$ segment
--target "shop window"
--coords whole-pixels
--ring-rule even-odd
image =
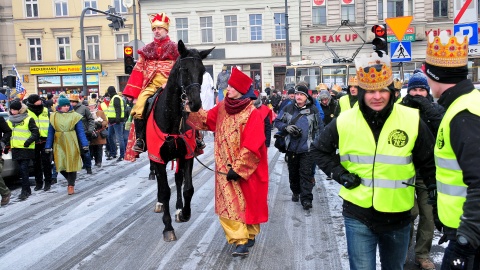
[[[38,0],[25,0],[26,17],[29,18],[34,18],[38,17]]]
[[[119,13],[126,13],[128,12],[127,8],[123,5],[124,0],[114,0],[114,4],[116,12]]]
[[[40,38],[29,38],[28,41],[29,46],[30,60],[31,62],[35,62],[42,61],[42,53],[41,42]]]
[[[355,5],[353,4],[346,4],[341,6],[341,12],[342,20],[348,20],[350,24],[355,22]]]
[[[115,34],[116,40],[116,55],[117,59],[125,58],[124,57],[124,46],[129,42],[129,38],[128,34],[117,34],[116,36]]]
[[[58,39],[57,37],[58,46],[59,60],[62,61],[67,61],[71,60],[71,55],[70,38],[68,37],[59,37]]]
[[[98,60],[100,59],[99,52],[99,36],[97,35],[93,35],[91,36],[86,36],[87,57],[88,60]]]
[[[435,18],[446,17],[447,17],[448,9],[448,0],[434,0],[433,3],[433,15]]]
[[[285,21],[286,21],[285,17],[285,13],[276,13],[274,14],[275,32],[275,36],[276,40],[285,40],[286,38],[286,30]]]
[[[64,16],[68,16],[68,5],[67,0],[55,0],[55,15],[58,17]]]
[[[98,9],[97,6],[97,0],[84,0],[84,7],[89,7],[93,8]],[[87,10],[85,14],[88,15],[94,15],[98,13],[96,12],[97,11]]]
[[[250,31],[250,40],[253,41],[261,41],[262,39],[262,14],[251,14],[249,15]]]
[[[202,43],[212,43],[213,41],[213,28],[212,17],[210,16],[206,17],[200,17],[200,26],[202,39]]]
[[[315,25],[326,25],[326,6],[313,6],[312,9],[312,24]]]
[[[182,40],[185,44],[188,44],[189,41],[188,36],[188,18],[176,18],[175,21],[176,19],[177,38],[178,40]]]
[[[237,16],[235,15],[226,15],[228,16],[224,16],[225,23],[226,39],[227,42],[236,42],[237,40]]]

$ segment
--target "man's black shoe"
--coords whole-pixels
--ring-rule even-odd
[[[308,201],[305,201],[302,203],[303,207],[304,210],[308,210],[312,208],[312,203]]]
[[[299,194],[295,194],[295,192],[292,196],[292,201],[294,202],[298,202],[299,200]]]
[[[244,245],[248,248],[250,248],[254,246],[255,242],[255,238],[253,239],[248,239],[248,242]]]
[[[247,249],[246,245],[237,245],[233,253],[232,254],[233,257],[244,257],[248,256],[249,252],[248,247]]]

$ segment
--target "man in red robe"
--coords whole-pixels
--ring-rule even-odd
[[[136,135],[137,140],[132,149],[137,152],[145,152],[145,122],[143,118],[143,112],[147,99],[155,93],[159,87],[164,87],[166,83],[171,70],[175,62],[179,55],[176,43],[170,40],[168,33],[170,20],[165,13],[150,15],[151,26],[155,40],[138,50],[139,58],[131,74],[122,95],[138,100],[132,109],[130,114],[133,116]]]
[[[256,97],[251,86],[253,80],[236,68],[233,68],[228,84],[226,98],[208,112],[202,109],[195,113],[190,113],[189,122],[197,128],[215,132],[215,159],[216,165],[215,188],[215,211],[219,218],[229,244],[237,245],[231,256],[248,256],[249,252],[248,248],[253,246],[255,242],[255,237],[260,231],[260,223],[268,222],[268,207],[267,203],[268,183],[268,171],[267,150],[265,144],[264,123],[260,111],[253,106],[253,101]]]

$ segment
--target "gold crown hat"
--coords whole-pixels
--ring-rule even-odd
[[[157,27],[160,27],[165,29],[165,30],[169,31],[169,27],[170,21],[169,17],[164,13],[156,13],[158,14],[153,14],[149,15],[149,18],[151,25],[152,30]]]
[[[339,85],[338,84],[334,84],[331,88],[331,90],[336,90],[334,91],[341,92],[342,91],[342,87]]]
[[[398,78],[395,78],[393,81],[394,84],[394,88],[398,90],[402,90],[401,89],[403,85],[403,81]]]
[[[357,86],[359,85],[357,76],[351,76],[348,81],[348,86]]]
[[[430,31],[428,35],[426,55],[426,63],[436,66],[441,67],[457,67],[466,66],[468,63],[468,37],[463,35],[459,32],[454,36],[450,37],[447,31],[441,31],[438,36],[434,36],[433,31]]]
[[[393,79],[392,73],[391,62],[389,56],[385,54],[381,57],[375,52],[374,52],[369,55],[364,55],[355,59],[355,63],[358,81],[361,88],[365,90],[379,90],[386,89],[392,83]]]
[[[322,83],[320,83],[316,88],[316,90],[328,90],[328,88],[326,84]]]

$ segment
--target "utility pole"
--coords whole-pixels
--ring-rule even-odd
[[[290,52],[289,35],[289,23],[288,16],[289,18],[288,11],[288,0],[285,0],[285,20],[286,38],[286,66],[289,66],[290,64]]]
[[[138,59],[138,47],[137,30],[136,13],[136,0],[133,0],[133,12],[134,36],[134,41],[135,39],[134,46],[134,53],[135,59]]]

